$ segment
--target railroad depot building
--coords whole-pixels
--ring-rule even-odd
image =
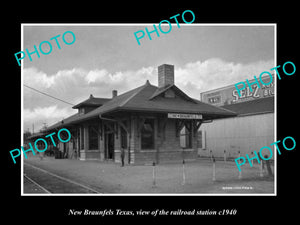
[[[199,128],[208,121],[233,117],[238,115],[230,110],[199,101],[188,96],[174,84],[174,65],[164,64],[158,67],[158,86],[154,86],[147,81],[141,86],[119,95],[116,90],[112,91],[112,98],[97,98],[92,95],[84,101],[72,107],[78,110],[77,113],[49,127],[46,132],[56,132],[61,128],[66,128],[71,132],[72,136],[71,140],[67,143],[59,143],[59,149],[65,158],[74,158],[82,160],[111,160],[115,162],[120,162],[121,149],[125,149],[125,163],[130,164],[146,164],[154,162],[159,163],[169,161],[193,160],[197,158],[198,150],[198,140],[197,136]],[[214,122],[206,125],[211,126]]]
[[[264,146],[268,146],[275,141],[274,138],[274,82],[274,74],[273,76],[273,82],[268,85],[264,85],[259,81],[261,89],[255,84],[251,86],[253,90],[252,93],[247,85],[247,88],[241,91],[241,96],[239,96],[235,87],[234,84],[221,88],[200,93],[200,101],[208,103],[232,111],[238,114],[238,116],[229,118],[215,119],[210,125],[209,123],[203,124],[199,130],[198,139],[199,137],[199,149],[198,153],[200,157],[209,157],[212,155],[215,157],[237,158],[240,154],[243,156],[247,155],[254,157],[253,151],[257,152]],[[269,83],[270,77],[263,79],[263,83]],[[255,79],[249,81],[249,83],[253,83]],[[264,154],[270,155],[266,151]]]

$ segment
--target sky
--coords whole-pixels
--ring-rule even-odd
[[[175,84],[188,95],[199,100],[201,92],[210,90],[253,78],[275,66],[274,57],[274,25],[241,25],[181,24],[179,29],[175,23],[169,33],[164,34],[159,31],[159,38],[155,32],[151,34],[151,41],[146,34],[141,40],[139,46],[133,33],[146,28],[150,31],[153,30],[153,24],[129,24],[125,25],[107,24],[90,25],[86,24],[74,25],[37,25],[23,24],[23,51],[34,52],[34,44],[38,49],[41,42],[46,41],[51,42],[52,50],[47,56],[40,53],[40,58],[35,54],[31,54],[32,62],[27,55],[22,61],[23,67],[22,72],[23,84],[31,87],[75,105],[88,98],[91,93],[95,97],[112,97],[112,90],[117,90],[120,94],[142,85],[148,80],[153,85],[157,85],[157,67],[162,64],[171,64],[175,66]],[[41,94],[24,86],[23,91],[23,129],[32,131],[33,123],[35,133],[45,124],[49,126],[77,112],[72,106]],[[74,44],[68,45],[63,42],[62,37],[67,30],[73,32],[76,38]],[[66,42],[72,42],[73,38],[70,33],[66,33],[65,38]],[[43,52],[50,51],[47,43],[42,45]],[[49,40],[56,35],[61,49],[57,45],[55,39]],[[169,30],[167,26],[162,26],[163,30]]]

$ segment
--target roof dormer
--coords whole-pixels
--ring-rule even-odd
[[[112,99],[106,98],[97,98],[90,94],[89,98],[72,107],[74,109],[78,109],[78,113],[81,114],[85,114],[101,106],[108,101]]]

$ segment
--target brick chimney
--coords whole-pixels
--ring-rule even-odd
[[[112,98],[115,98],[118,94],[117,90],[113,90],[112,93]]]
[[[158,67],[158,87],[161,88],[162,88],[168,85],[173,85],[174,83],[174,65],[163,64],[159,66]]]

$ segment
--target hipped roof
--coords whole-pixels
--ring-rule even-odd
[[[152,112],[161,113],[187,113],[202,114],[204,119],[212,119],[236,116],[237,114],[229,110],[208,104],[189,97],[175,85],[171,85],[162,89],[150,84],[148,80],[146,84],[115,97],[111,100],[107,101],[101,106],[85,114],[76,114],[48,128],[57,128],[59,124],[60,126],[77,123],[102,116],[108,116],[111,112],[124,111]],[[173,90],[177,98],[172,98],[164,97],[162,94],[169,90]]]
[[[75,109],[85,106],[91,106],[95,107],[96,106],[100,106],[104,104],[106,102],[110,100],[110,98],[96,98],[92,96],[94,95],[90,95],[90,97],[84,101],[72,107],[74,109]]]

